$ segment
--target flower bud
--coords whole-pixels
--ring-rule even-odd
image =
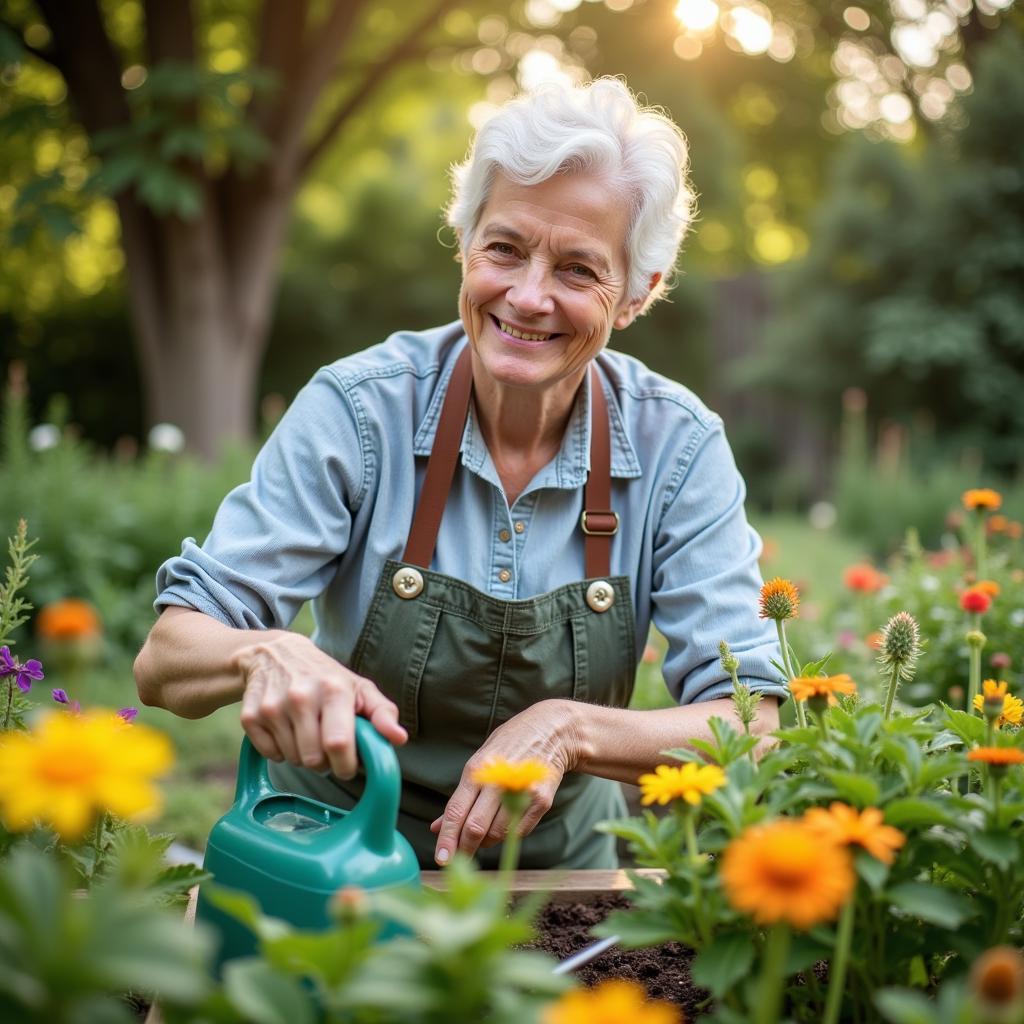
[[[787,580],[777,577],[764,584],[761,589],[759,617],[779,621],[797,617],[799,604],[799,593],[794,584]]]
[[[719,645],[720,660],[723,670],[731,674],[739,670],[739,660],[732,652],[727,642],[723,640]]]
[[[987,637],[979,630],[972,630],[967,633],[965,638],[968,645],[972,648],[980,649],[984,647]]]
[[[335,892],[330,901],[330,910],[333,917],[340,923],[352,923],[366,916],[368,909],[369,901],[365,890],[358,886],[352,885],[346,885]]]
[[[923,649],[920,637],[920,628],[914,617],[904,610],[894,616],[886,623],[881,632],[879,663],[885,670],[897,672],[899,679],[906,680],[913,678],[917,661]]]

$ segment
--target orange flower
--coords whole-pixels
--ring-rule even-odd
[[[976,582],[972,589],[983,592],[992,599],[996,598],[1000,595],[1001,591],[1000,585],[996,581],[986,579]]]
[[[1013,540],[1019,540],[1024,534],[1024,524],[1018,521],[1011,520],[1007,525],[1006,532],[1008,537]]]
[[[995,514],[990,517],[987,524],[987,528],[990,533],[1005,533],[1009,522],[1008,518],[1004,515],[1000,514]]]
[[[989,610],[993,599],[985,590],[975,586],[968,588],[961,593],[959,601],[961,607],[964,611],[975,614],[983,614]]]
[[[874,631],[865,636],[865,644],[869,647],[876,650],[881,649],[884,638],[882,631]]]
[[[844,585],[852,591],[864,593],[874,593],[881,589],[888,581],[888,577],[869,563],[858,563],[849,567],[844,571],[843,578]]]
[[[826,697],[830,705],[837,704],[835,693],[850,694],[856,692],[856,685],[848,674],[840,674],[835,676],[825,677],[798,677],[790,681],[791,694],[795,701],[804,701],[819,697]]]
[[[619,979],[605,980],[592,989],[583,988],[572,990],[562,995],[558,1001],[544,1009],[542,1017],[543,1024],[642,1024],[684,1024],[682,1013],[675,1005],[662,1001],[648,1001],[643,986],[635,982]]]
[[[1002,767],[1006,766],[1024,764],[1024,752],[1014,747],[982,747],[973,748],[967,755],[969,761],[983,762],[991,766]]]
[[[904,834],[894,827],[883,824],[883,812],[877,808],[868,808],[860,812],[848,805],[834,801],[828,810],[819,807],[811,808],[803,815],[806,824],[825,838],[844,845],[860,845],[874,858],[886,864],[893,863],[896,851],[904,845],[906,838]]]
[[[97,637],[102,632],[99,617],[92,604],[77,598],[66,598],[49,604],[42,608],[36,620],[36,628],[40,637],[48,640],[65,641]]]
[[[971,489],[965,492],[962,496],[963,505],[967,510],[992,511],[998,510],[1002,503],[1002,496],[993,489],[984,488],[982,489]]]
[[[822,841],[821,835],[802,821],[782,819],[749,828],[727,847],[722,860],[721,877],[727,897],[734,908],[750,915],[760,924],[768,925],[784,920],[803,931],[821,922],[834,919],[853,891],[856,880],[849,851],[841,845]]]
[[[799,592],[793,583],[780,577],[776,577],[763,585],[760,592],[760,602],[759,618],[770,618],[778,621],[797,617],[799,606]]]
[[[1021,951],[1008,945],[987,949],[972,965],[969,979],[971,988],[982,1005],[989,1010],[1019,1007],[1024,1001],[1024,956]]]

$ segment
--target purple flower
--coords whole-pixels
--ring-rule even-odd
[[[40,681],[44,678],[41,662],[36,659],[31,659],[23,665],[19,666],[16,678],[16,682],[19,688],[24,694],[30,690],[33,680]]]
[[[44,678],[41,662],[36,659],[29,659],[25,664],[21,664],[18,659],[12,657],[8,646],[0,647],[0,677],[12,674],[16,676],[16,684],[23,693],[27,693],[31,689],[32,681],[38,681]]]
[[[122,718],[127,723],[132,722],[138,713],[138,709],[133,707],[123,707],[117,713],[118,717]]]
[[[76,714],[80,712],[80,704],[77,700],[73,701],[70,700],[65,690],[58,688],[52,689],[52,698],[58,703],[68,705],[70,710]]]

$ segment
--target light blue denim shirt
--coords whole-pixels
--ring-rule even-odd
[[[343,663],[349,661],[385,560],[401,559],[450,375],[466,339],[458,322],[424,332],[398,332],[385,342],[319,370],[298,395],[254,461],[251,480],[228,493],[201,548],[189,537],[157,573],[157,606],[191,607],[236,628],[287,628],[305,601],[313,601],[316,645]],[[718,418],[689,391],[625,355],[605,349],[595,360],[610,408],[612,503],[622,523],[612,543],[611,572],[632,580],[638,657],[644,648],[651,620],[669,641],[663,676],[674,699],[684,704],[729,695],[732,683],[719,664],[718,643],[726,639],[741,662],[740,676],[754,688],[783,697],[787,694],[769,660],[780,657],[773,624],[757,618],[760,540],[744,518],[744,487]],[[510,507],[472,410],[431,567],[501,599],[527,599],[584,577],[584,540],[579,524],[583,489],[589,465],[589,374],[577,398],[560,451]]]

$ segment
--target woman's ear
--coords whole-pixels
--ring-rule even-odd
[[[632,300],[623,307],[616,316],[613,322],[613,327],[620,330],[629,326],[645,309],[652,298],[652,293],[664,276],[659,272],[652,274],[648,287],[648,294],[640,298]]]

